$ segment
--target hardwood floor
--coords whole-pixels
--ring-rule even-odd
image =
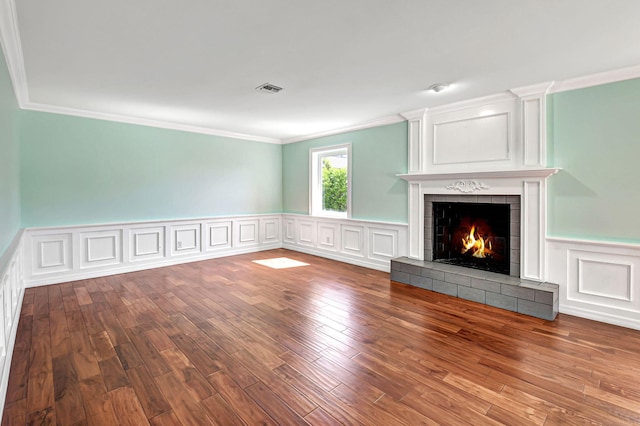
[[[552,323],[389,281],[387,274],[285,250],[276,250],[26,290],[14,353],[2,424],[181,425],[299,424],[432,425],[563,425],[586,424],[621,425],[640,423],[640,332],[563,315]],[[309,266],[274,270],[251,261],[282,256],[306,262]]]

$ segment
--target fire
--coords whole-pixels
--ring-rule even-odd
[[[485,258],[491,255],[492,251],[491,252],[492,247],[491,242],[488,238],[484,238],[476,232],[476,226],[472,226],[468,234],[462,237],[462,255],[470,251],[472,256],[478,258]]]

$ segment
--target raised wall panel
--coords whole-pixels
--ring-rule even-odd
[[[7,343],[9,335],[11,328],[5,323],[6,319],[5,304],[5,296],[4,291],[0,288],[0,308],[3,312],[0,312],[0,366],[2,366],[2,370],[1,372],[2,376],[9,373],[8,368],[10,367],[5,363],[7,352]]]
[[[261,228],[263,233],[262,235],[261,242],[266,243],[277,243],[280,239],[279,234],[280,222],[280,218],[266,218],[261,220]]]
[[[237,222],[238,230],[238,245],[255,245],[259,243],[259,220],[242,220]]]
[[[65,242],[61,240],[56,241],[44,241],[40,243],[40,251],[41,255],[40,260],[40,267],[45,268],[50,268],[64,265],[66,263],[65,256],[65,248],[64,246]]]
[[[433,164],[440,165],[462,163],[471,163],[510,160],[509,139],[509,115],[505,113],[434,124],[433,149]]]
[[[529,167],[538,166],[543,166],[547,159],[542,156],[544,151],[541,147],[540,141],[545,130],[542,126],[542,114],[544,113],[541,106],[543,102],[541,98],[522,100],[523,116],[523,139],[524,165]]]
[[[182,255],[198,253],[200,252],[200,246],[201,240],[200,235],[201,225],[193,223],[195,224],[178,225],[172,227],[172,242],[171,251],[172,255]]]
[[[155,259],[159,259],[165,257],[165,227],[160,226],[154,227],[134,228],[130,230],[130,237],[131,247],[129,257],[129,261],[137,261]]]
[[[408,125],[409,141],[409,172],[420,172],[422,169],[422,147],[421,143],[423,138],[422,130],[423,124],[423,119],[417,120],[410,120]]]
[[[336,240],[337,230],[337,225],[334,223],[326,223],[320,222],[317,224],[318,234],[318,247],[321,248],[334,251],[337,250]]]
[[[206,246],[207,250],[218,250],[232,247],[232,221],[218,221],[214,222],[209,222],[206,224],[207,234],[207,244]]]
[[[20,296],[23,290],[23,284],[21,275],[20,268],[22,268],[21,255],[17,255],[15,259],[11,266],[9,283],[10,283],[12,291],[12,312],[15,314],[19,309]]]
[[[15,312],[18,293],[19,291],[17,279],[17,274],[16,267],[17,261],[14,259],[9,266],[6,272],[6,279],[10,297],[9,298],[9,306],[11,314]],[[0,274],[0,280],[2,280],[2,276]]]
[[[389,260],[392,258],[397,257],[397,248],[398,232],[394,230],[373,228],[369,228],[369,257],[384,260]]]
[[[32,274],[37,275],[58,272],[70,271],[72,268],[72,233],[62,233],[64,234],[40,235],[34,235],[32,238]]]
[[[610,253],[575,250],[568,250],[569,276],[568,299],[628,310],[633,310],[640,313],[640,299],[634,290],[640,290],[638,283],[635,277],[637,269],[640,265],[640,259],[636,257],[615,255]]]
[[[301,220],[297,222],[298,226],[298,239],[297,243],[304,246],[315,246],[315,223],[316,222],[312,221]]]
[[[632,264],[613,263],[586,259],[578,259],[578,283],[577,292],[583,295],[589,295],[628,302],[632,302]]]
[[[284,222],[284,234],[283,238],[285,242],[289,242],[294,243],[295,241],[295,220],[293,219],[285,219]]]
[[[427,114],[427,128],[424,142],[423,173],[448,172],[466,172],[484,170],[506,169],[522,165],[522,147],[516,131],[519,127],[519,100],[510,94],[505,94],[476,100],[469,103],[460,103],[430,109]]]
[[[365,255],[363,243],[364,240],[363,235],[364,231],[363,227],[355,226],[347,226],[343,225],[341,228],[342,252],[352,255],[361,256]]]
[[[18,287],[21,292],[24,287],[25,264],[22,252],[20,252],[20,254],[16,256],[16,282],[18,283]]]
[[[4,326],[5,330],[11,330],[13,324],[12,293],[11,289],[12,285],[9,280],[9,276],[7,275],[4,280],[3,286],[4,300],[3,306],[4,320]],[[5,340],[8,336],[8,333],[5,334]]]
[[[83,269],[117,264],[122,263],[122,230],[105,230],[103,231],[85,232],[80,234],[82,250],[81,261],[80,267]]]

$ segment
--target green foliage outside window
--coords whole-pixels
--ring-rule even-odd
[[[330,211],[345,212],[347,209],[347,168],[338,168],[332,167],[329,160],[325,158],[323,161],[322,177],[323,197],[323,210]]]

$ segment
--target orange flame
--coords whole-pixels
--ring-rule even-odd
[[[462,254],[466,253],[470,251],[472,256],[478,258],[485,258],[491,254],[491,250],[492,246],[489,238],[486,239],[476,233],[476,227],[472,225],[470,232],[462,238]]]

